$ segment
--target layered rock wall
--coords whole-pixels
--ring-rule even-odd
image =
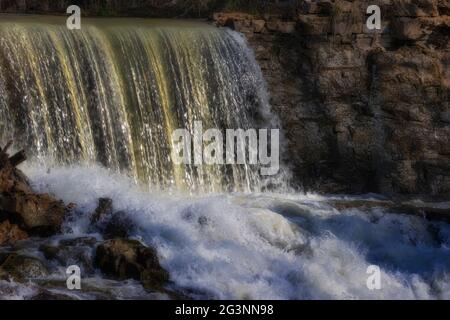
[[[217,25],[230,27],[245,34],[255,51],[268,83],[273,108],[280,115],[288,142],[288,157],[296,178],[305,188],[327,192],[380,192],[388,194],[425,194],[450,198],[450,16],[450,1],[415,0],[401,1],[342,1],[302,1],[300,8],[288,15],[254,15],[238,13],[217,13],[214,17]],[[381,6],[382,29],[373,31],[366,28],[366,10],[371,3]]]

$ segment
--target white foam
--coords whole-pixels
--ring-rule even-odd
[[[32,166],[24,169],[39,190],[52,193],[66,202],[75,202],[86,215],[70,224],[75,233],[86,233],[88,224],[87,214],[95,209],[99,197],[111,197],[117,210],[125,210],[139,226],[136,236],[157,247],[162,265],[169,270],[172,279],[178,288],[186,289],[194,298],[255,299],[380,299],[425,299],[446,298],[450,296],[449,276],[450,272],[450,227],[443,224],[434,224],[440,243],[430,232],[430,225],[419,218],[387,214],[378,210],[363,212],[356,210],[338,211],[326,204],[326,198],[312,195],[255,194],[251,195],[227,194],[200,195],[195,197],[182,194],[147,191],[134,184],[132,180],[96,166],[54,167],[49,174],[44,166]],[[367,266],[378,264],[382,270],[382,289],[371,291],[366,286]]]

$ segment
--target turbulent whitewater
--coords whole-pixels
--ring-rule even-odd
[[[30,166],[23,169],[34,180],[37,190],[53,193],[67,202],[77,202],[79,213],[66,223],[64,238],[79,237],[89,232],[89,212],[95,209],[99,197],[113,197],[117,210],[124,210],[139,227],[132,236],[156,247],[162,264],[170,273],[172,290],[182,292],[190,298],[229,299],[450,299],[450,226],[442,222],[429,222],[420,217],[394,214],[383,208],[335,210],[329,202],[334,198],[296,194],[214,194],[199,196],[151,192],[135,184],[133,180],[97,167],[61,167],[50,169],[40,166]],[[51,289],[81,298],[95,298],[98,292],[108,292],[113,298],[165,298],[147,292],[136,282],[114,283],[95,273],[84,272],[84,291],[74,293],[64,289],[65,269],[60,267],[52,277],[61,281],[61,286]],[[39,289],[39,284],[20,284],[0,282],[0,298],[28,298]],[[381,290],[368,290],[367,285],[367,267],[377,264],[381,269]],[[360,200],[347,197],[347,201]]]
[[[84,19],[81,30],[70,31],[66,28],[64,19],[52,18],[0,16],[0,140],[15,138],[26,149],[39,158],[50,158],[59,163],[97,162],[109,168],[126,173],[152,186],[171,187],[208,191],[235,190],[251,191],[260,187],[257,170],[248,166],[175,166],[171,160],[171,133],[177,128],[185,128],[193,132],[194,121],[202,121],[205,128],[236,129],[257,128],[267,109],[267,100],[261,73],[243,38],[232,32],[215,28],[204,23],[117,19],[94,20]]]

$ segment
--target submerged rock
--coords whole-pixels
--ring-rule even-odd
[[[118,238],[106,241],[97,247],[95,260],[96,266],[104,273],[119,279],[119,280],[134,279],[141,281],[145,288],[149,289],[158,290],[169,280],[169,273],[161,267],[156,252],[153,248],[145,246],[137,240],[123,239]]]

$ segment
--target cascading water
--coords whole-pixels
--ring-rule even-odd
[[[257,170],[246,165],[210,166],[175,166],[171,160],[171,134],[174,129],[186,128],[193,133],[194,121],[202,121],[204,128],[235,129],[257,128],[255,115],[263,111],[266,100],[260,71],[244,41],[230,31],[221,30],[202,24],[184,22],[170,23],[161,21],[129,23],[125,20],[83,20],[82,30],[67,30],[64,19],[14,18],[1,17],[0,24],[0,140],[19,138],[23,148],[33,152],[38,159],[52,159],[58,163],[98,162],[109,168],[128,173],[134,177],[153,186],[184,188],[190,190],[216,191],[229,190],[248,191],[257,190],[260,184]]]

